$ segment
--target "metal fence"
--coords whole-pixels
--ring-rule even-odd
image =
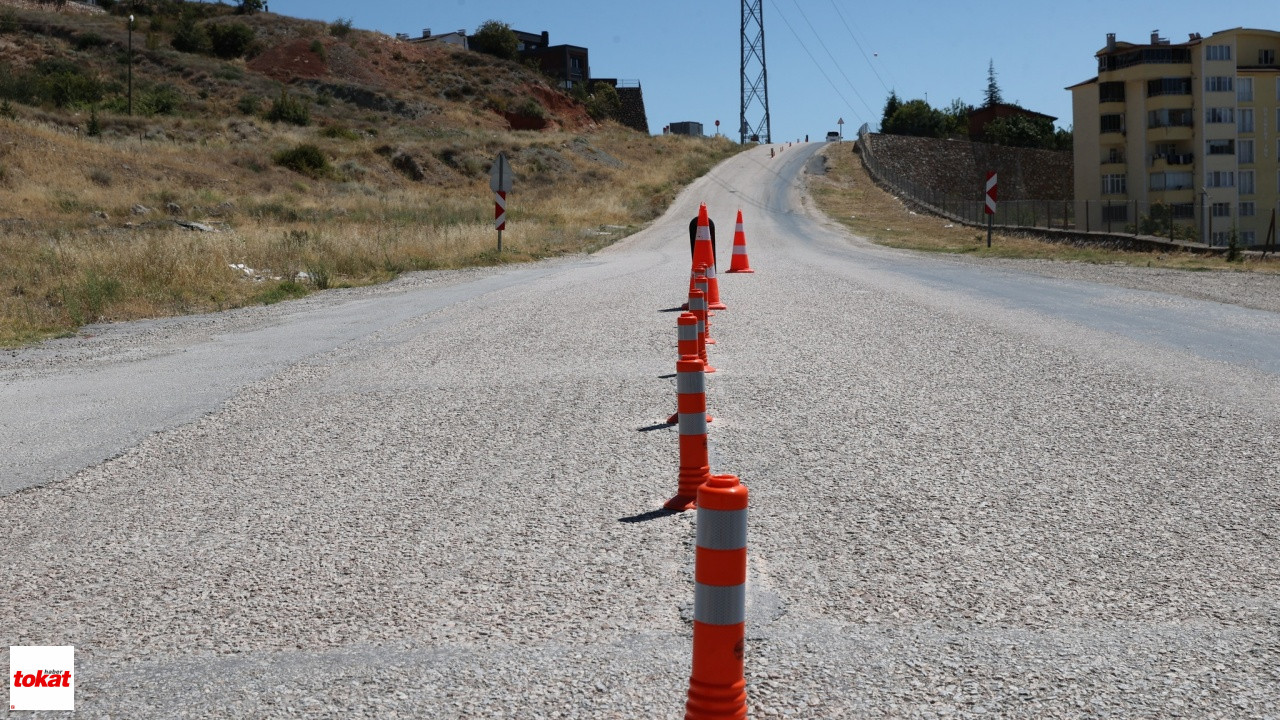
[[[1005,230],[1042,230],[1131,236],[1178,243],[1201,243],[1202,229],[1210,246],[1228,246],[1232,232],[1237,232],[1237,241],[1244,246],[1265,242],[1264,238],[1248,231],[1235,231],[1245,218],[1232,217],[1233,206],[1215,207],[1202,219],[1193,203],[1170,204],[1130,201],[1002,200],[998,202],[993,224]],[[981,180],[976,180],[972,195],[946,192],[916,182],[902,173],[885,167],[871,150],[865,124],[858,134],[857,145],[863,163],[872,177],[901,197],[929,212],[966,224],[984,226],[988,223]]]

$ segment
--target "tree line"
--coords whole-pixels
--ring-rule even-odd
[[[956,97],[946,108],[934,108],[926,100],[918,99],[904,101],[892,90],[883,109],[880,133],[937,138],[969,139],[969,115],[978,108]],[[1056,129],[1048,118],[1023,115],[1014,115],[996,119],[986,124],[982,140],[993,144],[1070,152],[1072,148],[1072,131]],[[992,61],[989,66],[983,107],[992,107],[1004,103]]]

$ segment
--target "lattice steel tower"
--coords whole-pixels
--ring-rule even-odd
[[[762,6],[763,0],[741,0],[741,72],[740,91],[741,103],[740,126],[740,142],[744,143],[752,136],[757,136],[763,143],[771,143],[771,136],[765,56],[765,45]],[[748,119],[748,114],[757,104],[763,107],[763,116],[754,126]]]

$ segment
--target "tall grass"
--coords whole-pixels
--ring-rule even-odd
[[[113,132],[124,119],[106,119],[103,137],[90,138],[28,118],[0,121],[0,166],[0,258],[0,345],[13,345],[72,331],[86,323],[206,311],[273,301],[324,288],[381,282],[405,271],[521,261],[593,250],[624,235],[595,232],[603,225],[638,228],[661,212],[684,185],[739,148],[728,141],[674,137],[649,138],[615,128],[587,134],[454,131],[433,137],[407,132],[370,137],[261,122],[261,140],[240,142],[221,123],[165,118],[167,135],[192,134],[199,142],[147,141]],[[497,253],[486,161],[501,151],[511,156],[516,174],[501,257]],[[271,155],[305,143],[315,145],[330,162],[326,175],[311,177],[271,164]],[[391,165],[388,148],[413,155],[428,172],[423,181],[411,181]],[[521,151],[554,152],[560,169],[535,171],[520,164]],[[195,220],[215,227],[217,233],[180,229],[174,219]],[[136,205],[146,206],[150,212],[134,215]],[[250,275],[230,265],[253,268]]]

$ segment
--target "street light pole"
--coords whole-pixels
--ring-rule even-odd
[[[1207,245],[1211,245],[1211,239],[1209,233],[1211,226],[1208,214],[1207,193],[1207,189],[1202,186],[1201,193],[1202,200],[1201,205],[1201,242]]]
[[[131,117],[133,105],[132,100],[132,70],[133,60],[132,37],[132,33],[134,22],[134,15],[129,14],[128,37],[128,53],[129,57],[128,74],[128,113]]]

